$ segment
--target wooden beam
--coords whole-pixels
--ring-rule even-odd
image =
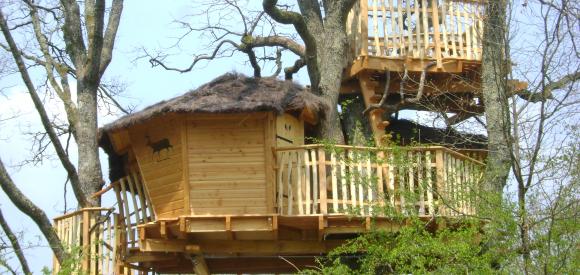
[[[189,241],[171,239],[167,240],[161,239],[147,239],[140,242],[140,250],[146,252],[187,252],[187,248],[191,245],[196,245],[200,247],[199,250],[206,254],[221,254],[242,253],[255,255],[270,254],[286,254],[305,253],[307,254],[326,253],[344,242],[339,240],[325,241],[290,241],[280,240],[276,241],[268,240],[253,240],[249,241],[235,240],[200,240],[188,242]]]
[[[211,274],[208,267],[204,257],[202,254],[197,254],[199,255],[192,256],[191,259],[194,266],[194,270],[197,275],[207,275]]]

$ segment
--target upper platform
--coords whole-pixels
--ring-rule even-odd
[[[351,62],[345,73],[347,77],[351,77],[366,69],[398,72],[402,72],[406,69],[410,72],[419,72],[425,70],[431,72],[461,73],[467,70],[479,70],[482,52],[482,42],[484,1],[470,0],[360,0],[352,9],[347,20],[347,33],[349,41],[349,58]]]

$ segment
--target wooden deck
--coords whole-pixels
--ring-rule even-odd
[[[423,67],[417,64],[436,61],[436,71],[458,72],[462,62],[477,63],[481,62],[483,21],[482,16],[484,11],[482,1],[462,0],[360,0],[353,8],[347,19],[347,31],[350,48],[350,60],[358,60],[360,56],[379,57],[396,62],[382,62],[391,66],[380,68],[392,71],[401,71],[405,65],[411,71],[421,71]]]
[[[275,150],[276,170],[276,182],[271,182],[276,212],[264,214],[226,215],[183,215],[173,218],[157,217],[141,178],[136,172],[112,184],[108,190],[113,189],[118,203],[116,212],[111,208],[84,209],[55,218],[55,228],[66,246],[77,254],[80,260],[77,269],[86,270],[88,274],[145,274],[149,272],[178,273],[190,272],[194,269],[201,274],[208,270],[212,272],[229,272],[242,269],[245,273],[268,272],[294,272],[294,268],[285,261],[290,259],[298,268],[312,265],[316,256],[323,255],[352,237],[373,229],[396,231],[405,225],[412,215],[424,220],[432,230],[460,220],[461,216],[477,214],[475,206],[479,182],[484,164],[480,160],[485,157],[483,151],[471,150],[461,153],[442,147],[380,148],[345,146],[304,145],[292,147],[281,147]],[[60,267],[55,264],[55,273]]]

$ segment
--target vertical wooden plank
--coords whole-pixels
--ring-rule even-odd
[[[419,1],[422,1],[420,0],[414,0],[414,12],[416,25],[415,29],[416,43],[416,53],[417,51],[419,57],[421,58],[424,56],[424,52],[422,51],[421,24],[421,13],[419,9]]]
[[[90,228],[90,219],[89,212],[87,211],[82,211],[82,251],[83,252],[81,262],[81,270],[84,272],[89,272],[90,258],[89,252],[90,250],[90,236],[89,232]]]
[[[137,173],[133,172],[130,173],[133,179],[134,185],[135,183],[135,188],[137,192],[137,196],[139,197],[139,207],[141,210],[143,221],[145,223],[152,220],[148,219],[147,210],[147,204],[145,198],[144,192],[143,190],[144,186],[139,177]]]
[[[386,10],[386,0],[381,0],[381,6],[383,31],[383,51],[382,55],[385,56],[389,56],[389,48],[391,48],[391,53],[393,49],[392,43],[393,45],[393,43],[388,40],[390,40],[388,30],[388,22],[387,18],[388,14]]]
[[[286,165],[285,160],[286,156],[286,152],[284,151],[280,151],[277,158],[278,160],[278,172],[277,170],[278,178],[277,199],[276,203],[277,209],[277,213],[282,214],[283,214],[283,193],[284,187],[283,176],[284,166]]]
[[[405,173],[403,165],[398,165],[395,169],[396,173],[395,177],[396,181],[396,187],[399,194],[400,205],[400,209],[402,214],[407,214],[406,195],[407,191],[405,185]]]
[[[430,46],[429,39],[429,34],[428,15],[427,4],[427,0],[419,0],[422,1],[422,12],[421,10],[422,18],[422,22],[423,42],[423,46],[422,50],[424,53],[423,57],[424,56],[429,58],[429,50]]]
[[[361,151],[357,152],[357,162],[358,188],[358,195],[359,195],[358,199],[359,201],[360,215],[364,215],[365,214],[364,209],[364,194],[363,181],[364,181],[363,177],[364,175],[362,165],[361,154],[362,156]]]
[[[140,219],[139,208],[136,198],[137,194],[135,189],[134,187],[134,183],[132,178],[129,174],[126,178],[130,193],[131,200],[133,204],[134,209],[133,209],[135,217],[135,221],[137,225],[141,223]]]
[[[368,54],[368,1],[366,0],[362,0],[364,1],[360,1],[360,14],[359,16],[361,31],[360,35],[361,39],[361,55],[363,56],[367,56]]]
[[[450,41],[452,48],[452,54],[453,58],[458,56],[457,47],[457,41],[456,22],[457,18],[455,17],[454,10],[454,3],[453,1],[449,1],[449,16],[450,18],[449,22],[449,26],[451,30],[450,35]]]
[[[106,230],[104,231],[105,235],[104,239],[106,244],[108,244],[112,248],[115,244],[112,243],[112,233],[111,222],[111,218],[109,217],[106,222]],[[111,270],[110,269],[111,254],[111,250],[107,248],[106,247],[105,259],[104,257],[105,262],[104,263],[104,274],[112,274]]]
[[[462,17],[460,11],[460,7],[456,7],[456,15],[457,33],[457,37],[459,45],[459,56],[461,57],[465,57],[465,53],[463,35],[462,24]]]
[[[387,29],[385,26],[385,41],[389,36],[392,40],[392,44],[391,42],[392,48],[390,54],[390,56],[395,56],[400,49],[400,47],[398,47],[398,42],[399,44],[401,40],[397,41],[398,28],[396,28],[396,23],[393,2],[393,0],[388,0],[389,12],[390,21],[391,33],[387,35]],[[387,15],[384,6],[383,7],[383,19],[386,25],[387,19],[386,21]],[[397,15],[398,16],[401,14]]]
[[[431,156],[431,152],[426,150],[425,155],[425,159],[426,179],[428,192],[427,195],[429,213],[430,215],[434,215],[435,213],[434,209],[433,194],[433,185],[431,175],[432,161]]]
[[[349,148],[348,153],[349,168],[350,176],[350,194],[351,198],[350,205],[354,209],[357,205],[357,194],[356,190],[355,165],[354,152],[350,149]]]
[[[119,181],[121,189],[121,195],[125,212],[125,220],[126,224],[125,224],[128,241],[130,240],[131,244],[131,247],[133,247],[135,239],[134,233],[133,233],[131,221],[130,217],[131,213],[129,207],[129,203],[127,199],[127,195],[126,184],[125,178],[121,178]]]
[[[480,39],[479,38],[480,43],[479,46],[479,50],[482,51],[483,39],[483,20],[484,10],[484,6],[485,5],[482,4],[478,5],[478,6],[477,25],[479,30],[478,34]],[[479,60],[481,60],[481,56],[480,54]]]
[[[96,266],[97,261],[98,263],[98,259],[95,261],[93,261],[98,255],[95,250],[96,250],[96,244],[97,242],[95,236],[98,230],[97,228],[93,229],[92,231],[90,230],[95,223],[95,214],[90,211],[85,211],[90,214],[89,215],[89,233],[88,235],[90,240],[89,247],[88,261],[89,265],[89,274],[92,275],[97,275]]]
[[[398,56],[402,56],[405,55],[405,49],[406,45],[404,44],[406,43],[404,37],[403,18],[402,20],[403,14],[403,7],[402,2],[401,0],[397,0],[397,16],[398,22],[397,29],[397,33],[399,37],[399,46],[400,52]]]
[[[375,55],[378,56],[382,56],[379,39],[379,35],[378,16],[378,5],[377,0],[373,0],[372,8],[373,26],[374,41]]]
[[[445,54],[441,57],[447,57],[450,55],[449,52],[449,47],[447,35],[447,22],[448,24],[447,15],[447,10],[446,1],[448,0],[441,0],[441,22],[442,22],[441,26],[441,30],[444,47],[444,50]]]
[[[319,148],[318,150],[318,154],[319,160],[318,158],[319,169],[318,174],[319,172],[319,178],[320,198],[320,208],[321,214],[326,214],[328,213],[327,208],[327,192],[326,169],[326,158],[324,148]]]
[[[316,149],[310,149],[311,162],[312,172],[312,179],[313,183],[312,188],[313,196],[312,201],[313,199],[313,214],[318,214],[318,205],[319,201],[318,192],[319,191],[318,186],[319,186],[318,165],[316,154]]]
[[[478,7],[476,3],[473,3],[471,9],[471,27],[473,44],[472,44],[474,55],[474,59],[476,60],[480,60],[480,54],[479,50],[480,48],[479,44],[478,39],[479,34],[477,28],[477,19],[476,17],[478,12],[477,7]]]
[[[467,51],[466,58],[470,60],[472,59],[471,31],[471,27],[469,23],[470,17],[470,9],[469,11],[470,4],[466,3],[463,3],[463,20],[465,32],[466,48],[466,53]]]
[[[443,199],[442,195],[444,192],[444,167],[443,152],[441,149],[437,149],[435,158],[436,166],[436,181],[437,191],[439,195],[438,199],[439,201],[443,201]],[[438,211],[441,214],[445,213],[444,212],[444,205],[440,204]]]
[[[442,68],[441,39],[440,28],[439,9],[438,0],[431,0],[432,23],[433,27],[433,32],[434,38],[433,40],[435,44],[434,51],[435,56],[437,63],[437,68]],[[446,44],[445,47],[447,47]]]
[[[345,163],[347,159],[346,151],[341,153],[340,165],[341,177],[342,202],[342,206],[343,214],[347,209],[347,202],[349,198],[347,187],[347,176],[346,165]]]
[[[307,215],[312,214],[311,211],[311,192],[310,190],[311,186],[310,165],[308,149],[304,149],[304,156],[305,176],[305,195],[306,193],[305,200],[305,212]]]
[[[303,181],[302,164],[303,166],[302,158],[303,154],[301,149],[296,151],[297,162],[296,166],[297,170],[297,177],[296,175],[297,183],[297,201],[298,213],[301,215],[305,214],[304,213],[303,191],[302,184],[303,186]]]
[[[383,153],[382,151],[377,153],[376,172],[377,170],[377,194],[379,205],[384,208],[385,202],[385,196],[383,184],[384,183],[383,174],[383,170],[385,169],[384,164],[385,159],[384,152]]]
[[[411,3],[409,3],[416,0],[410,0],[404,2],[406,2],[406,22],[404,21],[402,22],[401,27],[403,29],[407,28],[406,31],[406,37],[405,44],[406,42],[408,48],[407,52],[407,56],[415,56],[414,45],[413,47],[414,41],[414,39],[412,30],[410,24],[407,22],[410,22],[413,15],[411,11]],[[403,2],[401,1],[399,0],[399,2]]]
[[[394,164],[394,160],[393,151],[389,152],[388,173],[388,187],[391,205],[394,209],[395,207],[395,189],[394,182],[395,184]]]
[[[412,207],[411,207],[414,213],[416,208],[417,203],[415,200],[415,193],[416,195],[415,188],[415,179],[414,175],[415,171],[414,154],[411,150],[407,153],[407,157],[408,171],[408,179],[409,191],[412,196],[413,200],[410,202]]]
[[[293,183],[293,179],[292,175],[293,169],[292,170],[293,164],[293,159],[295,155],[295,151],[290,151],[286,154],[288,155],[287,163],[288,161],[287,168],[287,183],[286,181],[287,189],[287,214],[292,216],[293,212]]]
[[[427,189],[423,180],[423,173],[424,171],[422,159],[422,153],[421,151],[417,151],[415,155],[416,157],[417,174],[417,178],[419,193],[419,213],[420,215],[424,215],[426,214],[425,209],[425,190]]]
[[[331,153],[331,171],[332,191],[332,196],[333,210],[334,214],[339,212],[338,201],[338,192],[337,171],[336,154],[333,150]]]
[[[367,192],[368,210],[368,214],[372,216],[373,200],[374,200],[373,193],[373,188],[377,183],[372,181],[372,170],[370,156],[370,152],[368,152],[366,162],[366,168],[367,188]]]

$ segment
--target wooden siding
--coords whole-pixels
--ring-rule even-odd
[[[181,135],[182,117],[176,116],[165,116],[141,125],[134,126],[129,131],[130,140],[146,187],[151,199],[152,204],[158,218],[167,218],[174,217],[184,214],[184,188],[182,173],[183,169],[182,152],[182,140]]]
[[[187,143],[189,179],[189,197],[191,204],[192,214],[197,215],[214,214],[267,214],[266,189],[266,178],[265,163],[266,159],[265,148],[266,114],[235,114],[233,115],[193,116],[188,119],[187,126]]]

